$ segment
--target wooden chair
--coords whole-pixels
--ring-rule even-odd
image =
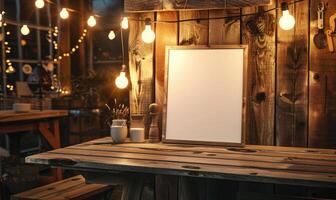
[[[101,184],[87,184],[83,176],[79,175],[70,178],[47,185],[23,192],[12,196],[12,200],[70,200],[77,200],[81,199],[81,200],[89,198],[103,193],[108,191],[108,190],[112,189],[112,186]]]

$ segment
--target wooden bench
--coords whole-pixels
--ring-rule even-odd
[[[85,199],[99,194],[105,192],[111,188],[111,186],[102,184],[89,184],[85,182],[85,178],[80,175],[69,178],[47,185],[17,194],[12,196],[12,200],[56,200],[54,199],[61,200],[72,200]]]

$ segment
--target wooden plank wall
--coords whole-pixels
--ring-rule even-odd
[[[313,37],[317,30],[317,7],[320,0],[305,0],[294,6],[290,5],[290,12],[296,17],[296,27],[290,31],[282,31],[278,25],[278,21],[282,11],[273,11],[258,16],[234,17],[235,15],[252,13],[272,8],[281,4],[282,0],[273,0],[272,6],[211,10],[154,12],[153,18],[160,21],[175,21],[179,19],[202,18],[225,16],[234,16],[226,19],[207,20],[173,23],[155,23],[156,38],[153,51],[148,51],[144,54],[152,55],[154,65],[147,70],[154,70],[155,87],[150,95],[155,96],[155,101],[162,107],[164,97],[165,51],[165,45],[196,45],[249,44],[249,63],[250,71],[248,89],[250,97],[248,119],[248,125],[247,144],[291,146],[336,148],[336,129],[334,125],[336,121],[336,68],[336,53],[330,53],[327,48],[321,50],[316,48],[313,42]],[[257,194],[256,198],[247,195],[249,199],[280,199],[273,195],[283,195],[313,197],[336,197],[335,191],[305,187],[216,180],[182,177],[156,176],[156,185],[165,190],[160,192],[162,199],[241,199],[236,195]],[[336,12],[336,0],[323,0],[328,6],[325,20],[326,28],[329,28],[328,18]],[[133,87],[138,83],[132,82]],[[141,40],[137,42],[141,45]]]
[[[279,18],[282,14],[280,10],[270,12],[256,16],[236,17],[236,15],[257,12],[272,8],[276,5],[280,6],[283,0],[273,0],[273,4],[269,6],[249,7],[232,9],[154,12],[145,14],[134,14],[135,17],[145,17],[135,15],[149,15],[158,20],[175,21],[179,19],[206,18],[206,20],[170,23],[155,23],[156,40],[153,46],[142,43],[140,37],[130,38],[130,69],[134,68],[133,58],[134,49],[146,49],[142,53],[142,57],[148,59],[146,66],[147,74],[154,74],[155,82],[155,89],[145,91],[152,93],[143,95],[155,96],[155,101],[161,106],[165,92],[163,86],[165,69],[164,64],[164,50],[166,45],[249,44],[249,63],[250,71],[248,89],[250,97],[248,119],[248,133],[246,142],[250,144],[336,148],[336,129],[334,125],[336,121],[336,85],[335,81],[336,73],[335,67],[336,59],[336,53],[330,53],[327,48],[321,50],[316,48],[313,42],[313,37],[317,31],[317,7],[320,0],[305,0],[289,7],[290,11],[296,18],[296,25],[294,29],[289,31],[282,31],[278,25]],[[329,27],[329,17],[336,12],[336,0],[323,0],[327,6],[325,24],[327,30]],[[233,16],[232,18],[211,20],[207,20],[208,17],[217,17],[220,16]],[[130,26],[131,32],[142,31],[139,27],[134,27],[134,21]],[[132,79],[132,89],[138,84]],[[138,26],[144,22],[136,22]],[[136,48],[132,44],[138,44]]]

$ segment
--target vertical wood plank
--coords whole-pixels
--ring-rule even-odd
[[[177,176],[161,175],[156,175],[155,178],[155,199],[158,200],[177,200],[178,198],[178,192],[177,188],[178,182],[178,178]]]
[[[193,21],[179,22],[179,45],[207,45],[208,43],[208,30],[209,24],[208,20],[200,20],[198,21]],[[180,20],[193,19],[208,18],[208,11],[180,11],[179,14],[179,18]]]
[[[317,9],[319,0],[312,0],[310,7],[310,61],[309,86],[310,91],[309,96],[309,123],[308,146],[311,147],[336,148],[336,134],[335,136],[336,128],[336,84],[336,70],[335,66],[336,60],[336,54],[328,51],[328,48],[318,50],[313,42],[313,38],[317,31]],[[329,20],[330,16],[336,13],[336,1],[332,0],[324,0],[327,6],[325,14],[325,30],[330,29]],[[336,46],[336,40],[334,37],[334,43]]]
[[[274,145],[274,111],[275,99],[274,100],[275,87],[275,10],[258,16],[242,17],[242,37],[243,44],[247,44],[249,48],[248,62],[250,70],[248,85],[249,105],[246,143],[250,144],[269,145]],[[268,7],[251,7],[242,9],[244,14],[257,12],[259,10],[268,9]]]
[[[277,47],[277,81],[276,104],[276,144],[283,146],[306,146],[307,142],[307,123],[308,87],[308,39],[309,1],[303,1],[289,7],[290,13],[292,13],[296,20],[296,24],[293,30],[285,31],[278,27],[278,33],[277,38],[278,42]],[[282,15],[281,10],[278,10],[278,17]],[[278,5],[280,5],[282,1],[278,0]]]
[[[211,45],[232,44],[240,44],[240,17],[233,17],[231,18],[221,19],[217,19],[209,20],[209,44]],[[226,10],[210,10],[209,13],[209,17],[211,18],[227,16],[235,16],[240,15],[240,9],[228,9]]]
[[[155,85],[155,96],[156,102],[159,106],[160,110],[162,110],[163,100],[164,102],[166,92],[164,88],[164,82],[166,70],[165,65],[165,47],[168,45],[177,45],[178,31],[178,23],[156,23],[156,34],[155,57],[155,72],[156,76]],[[157,12],[157,21],[178,21],[178,13],[173,11],[174,12]],[[162,127],[162,116],[160,116],[159,124],[160,130],[162,130],[161,125]]]
[[[141,34],[144,29],[145,25],[144,21],[138,21],[130,20],[129,25],[130,29],[129,36],[129,65],[130,77],[132,86],[130,94],[130,108],[131,114],[146,114],[148,111],[148,107],[151,102],[152,104],[153,88],[153,56],[154,44],[147,44],[143,42],[141,38]],[[143,13],[141,14],[133,14],[129,17],[131,18],[143,20],[147,18],[154,19],[153,13]],[[152,27],[153,30],[153,24]]]

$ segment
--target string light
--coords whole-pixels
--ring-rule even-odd
[[[124,29],[128,29],[128,25],[129,27],[128,22],[128,18],[127,17],[123,17],[121,24],[121,27]]]
[[[113,40],[115,37],[116,36],[113,30],[111,30],[108,35],[108,38],[111,40]]]
[[[35,6],[40,9],[44,7],[45,3],[44,0],[36,0],[35,2]]]
[[[288,8],[288,3],[284,2],[281,4],[282,16],[280,17],[279,24],[281,29],[286,30],[290,30],[294,28],[295,24],[295,18],[291,15],[290,14]]]
[[[67,19],[69,17],[69,13],[67,9],[66,8],[62,8],[61,12],[60,13],[60,17],[63,19]]]
[[[146,18],[145,23],[145,29],[142,33],[141,35],[142,39],[145,43],[152,43],[155,39],[155,33],[152,31],[151,26],[150,19],[148,18]]]
[[[88,20],[87,21],[88,26],[93,27],[96,25],[96,20],[94,16],[90,16]]]
[[[21,31],[22,35],[27,35],[31,32],[30,31],[27,25],[23,25],[21,28]]]
[[[123,64],[122,67],[122,69],[119,75],[116,79],[115,82],[116,86],[120,89],[125,89],[128,85],[128,78],[127,80],[125,69],[126,71],[126,65]]]

